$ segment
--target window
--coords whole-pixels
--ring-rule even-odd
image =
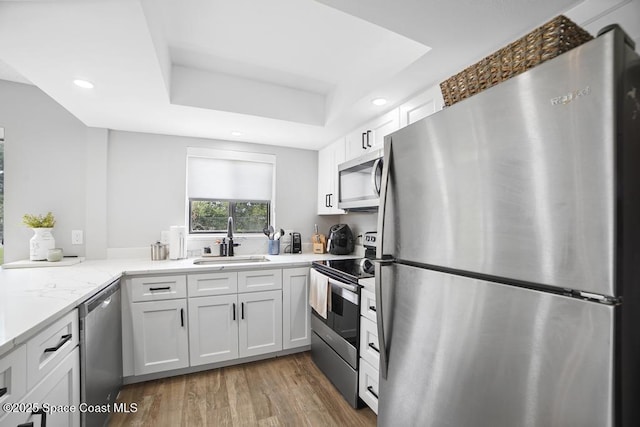
[[[190,233],[207,233],[224,232],[227,230],[228,218],[232,217],[234,221],[234,232],[243,233],[262,233],[262,231],[270,222],[270,201],[229,201],[202,199],[191,199],[189,204],[190,208]]]
[[[273,212],[275,164],[275,156],[266,154],[195,148],[189,148],[187,158],[187,205],[189,229],[190,234],[222,233],[227,231],[228,218],[232,217],[234,221],[234,233],[262,233],[263,229],[273,222],[274,218]]]

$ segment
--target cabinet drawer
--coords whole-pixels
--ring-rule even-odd
[[[238,272],[223,272],[220,273],[189,274],[187,278],[188,292],[189,297],[202,296],[211,296],[237,293],[238,287]]]
[[[361,297],[360,314],[373,322],[377,322],[376,305],[376,301],[374,293],[366,289],[361,289]]]
[[[377,367],[379,366],[379,346],[377,332],[377,325],[373,322],[366,318],[361,317],[360,351],[360,357],[368,361],[372,366]]]
[[[77,346],[79,341],[78,312],[76,309],[66,315],[27,341],[26,345],[27,349],[27,382],[28,390],[32,388],[57,365],[68,354]]]
[[[176,276],[135,277],[130,279],[132,295],[132,301],[137,302],[163,300],[182,298],[186,298],[186,275],[178,275]]]
[[[359,397],[372,409],[374,413],[378,414],[378,392],[379,374],[377,369],[376,369],[363,359],[360,359],[359,380]]]
[[[242,271],[238,272],[238,293],[282,289],[282,270],[278,269],[276,270],[268,270]]]
[[[19,401],[26,392],[27,388],[27,366],[26,346],[22,345],[1,358],[0,361],[0,419],[6,414],[1,405],[5,403],[14,403]]]

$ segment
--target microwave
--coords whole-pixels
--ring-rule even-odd
[[[379,149],[354,159],[338,165],[338,180],[339,184],[338,199],[338,208],[350,211],[374,211],[378,209],[382,175],[383,157],[383,150]]]

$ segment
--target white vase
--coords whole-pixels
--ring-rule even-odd
[[[48,250],[55,248],[55,240],[51,233],[52,228],[32,228],[35,234],[30,240],[30,261],[39,261],[47,259]]]

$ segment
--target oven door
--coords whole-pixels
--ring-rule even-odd
[[[359,285],[345,283],[323,275],[328,278],[329,285],[331,289],[330,303],[327,310],[327,319],[324,318],[313,309],[312,328],[321,338],[346,360],[350,362],[355,354],[357,358],[359,319]]]

